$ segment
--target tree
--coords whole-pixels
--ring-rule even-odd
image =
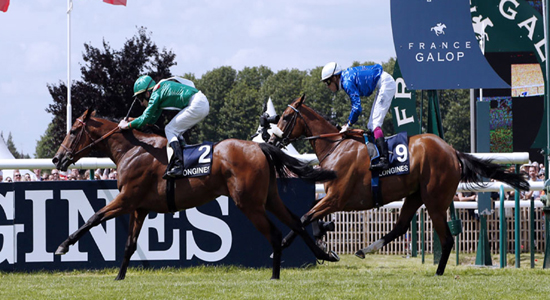
[[[273,73],[269,68],[262,66],[261,67],[245,68],[237,74],[235,83],[223,104],[219,112],[220,123],[219,128],[220,139],[234,138],[246,140],[251,138],[249,137],[256,132],[258,124],[258,117],[263,113],[264,103],[260,97],[260,89],[266,81]]]
[[[470,152],[470,121],[469,90],[443,90],[440,94],[440,106],[444,106],[441,110],[442,123],[444,130],[444,135],[446,142],[453,146],[454,148],[463,152]]]
[[[49,158],[54,156],[57,151],[59,147],[55,140],[55,134],[54,125],[52,121],[48,126],[48,127],[44,135],[42,135],[36,146],[36,158]]]
[[[224,66],[208,72],[199,80],[196,83],[197,88],[203,92],[208,99],[210,106],[210,114],[201,122],[198,125],[200,132],[199,137],[199,141],[217,141],[221,139],[218,131],[218,127],[223,116],[219,113],[227,97],[234,85],[237,73],[232,67]]]
[[[122,119],[127,113],[132,104],[133,90],[134,81],[141,75],[148,74],[158,81],[163,78],[172,77],[169,68],[174,65],[175,54],[164,49],[160,52],[158,48],[151,40],[150,35],[144,27],[140,27],[137,34],[125,42],[121,50],[115,50],[104,40],[102,50],[86,43],[83,56],[84,64],[81,68],[82,75],[81,80],[74,81],[71,86],[72,119],[71,124],[89,107],[94,107],[99,115],[117,120]],[[65,83],[61,82],[56,85],[49,83],[48,88],[54,103],[49,105],[46,111],[54,116],[53,120],[46,133],[39,142],[36,150],[38,157],[52,157],[66,135],[66,117],[67,87]],[[137,116],[141,114],[144,108],[135,104],[129,116]],[[157,123],[161,125],[166,122],[167,117],[161,117]]]
[[[282,113],[287,106],[289,104],[303,93],[303,81],[308,72],[295,69],[290,70],[284,69],[286,70],[281,70],[272,76],[268,77],[260,91],[261,97],[266,102],[270,97],[277,112]]]

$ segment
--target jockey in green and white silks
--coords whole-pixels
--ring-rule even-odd
[[[209,111],[209,103],[205,95],[195,87],[191,81],[181,78],[174,77],[162,80],[157,84],[149,75],[144,75],[137,79],[134,85],[134,95],[142,105],[146,108],[142,115],[130,122],[123,120],[118,124],[121,129],[136,128],[138,129],[145,125],[155,123],[160,116],[162,110],[177,110],[181,111],[165,126],[165,133],[168,140],[167,150],[168,160],[169,164],[164,178],[180,176],[183,170],[183,153],[182,148],[178,140],[178,136],[182,134],[206,117]]]

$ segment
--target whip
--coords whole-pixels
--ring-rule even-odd
[[[129,109],[127,114],[125,118],[123,119],[126,120],[127,120],[132,109],[137,99],[138,98],[134,98],[134,101],[133,101],[131,106],[130,109]]]

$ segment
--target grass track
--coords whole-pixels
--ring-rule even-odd
[[[426,256],[426,264],[421,264],[421,258],[404,258],[400,256],[369,255],[364,261],[351,256],[342,256],[342,261],[297,269],[282,269],[280,281],[270,280],[271,270],[234,267],[198,267],[179,269],[172,268],[156,270],[130,268],[126,280],[120,282],[114,281],[118,269],[92,271],[12,273],[0,272],[0,299],[301,299],[510,299],[548,299],[550,294],[550,270],[542,270],[542,256],[538,255],[535,269],[530,269],[529,254],[522,255],[521,268],[515,269],[513,261],[508,263],[513,267],[502,269],[491,267],[477,267],[470,265],[476,257],[461,255],[461,266],[455,266],[455,257],[453,253],[444,276],[434,277],[436,267],[431,256]],[[498,258],[494,257],[493,264],[498,267]]]

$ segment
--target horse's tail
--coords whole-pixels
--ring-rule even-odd
[[[478,183],[483,181],[482,177],[489,178],[504,182],[517,189],[526,191],[530,189],[530,185],[521,174],[505,172],[505,167],[492,162],[492,159],[480,159],[468,154],[456,151],[458,157],[462,165],[462,170],[461,179],[463,182],[473,184],[479,186],[484,186]]]
[[[295,174],[300,178],[308,181],[317,182],[322,182],[332,180],[336,178],[336,172],[319,168],[318,169],[314,168],[306,163],[288,155],[278,148],[272,145],[265,143],[258,144],[268,160],[271,162],[280,178],[287,178],[292,177],[288,170]]]

